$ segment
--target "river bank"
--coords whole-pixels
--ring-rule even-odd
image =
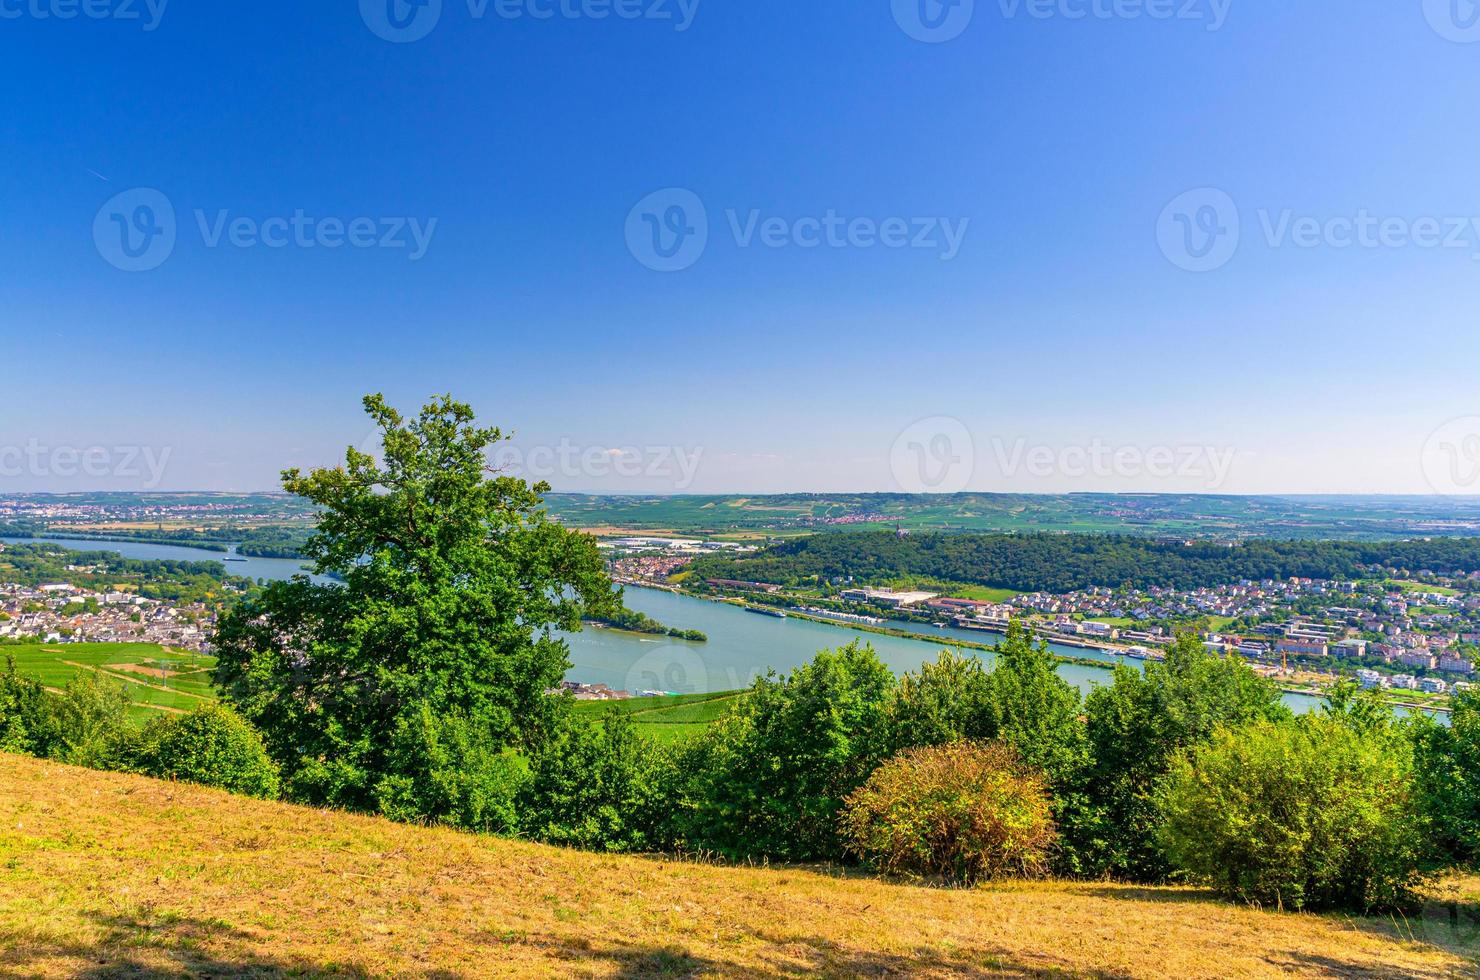
[[[690,595],[676,588],[626,584],[629,607],[669,626],[700,629],[710,639],[705,643],[686,642],[677,638],[595,628],[563,635],[570,647],[571,666],[566,679],[589,683],[604,683],[616,690],[658,690],[684,694],[739,690],[767,672],[787,673],[812,660],[819,650],[843,645],[855,638],[873,644],[882,661],[900,674],[917,670],[943,647],[972,652],[990,663],[996,646],[981,642],[980,632],[905,623],[877,626],[790,614],[784,619],[755,615],[730,602]],[[221,561],[231,573],[256,579],[279,580],[306,573],[298,560],[254,558],[226,563],[227,559],[243,556],[183,546],[57,538],[0,538],[27,544],[43,540],[77,550],[104,550],[143,560]],[[1050,640],[1047,646],[1059,661],[1061,675],[1086,693],[1109,681],[1109,671],[1121,662],[1134,667],[1139,662],[1103,648],[1077,648]],[[1285,702],[1299,713],[1317,709],[1324,696],[1302,688],[1286,688]],[[1401,710],[1443,711],[1435,706],[1397,703]]]
[[[883,658],[900,672],[915,670],[930,658],[929,651],[944,648],[969,651],[989,660],[995,655],[996,645],[982,641],[981,631],[897,621],[890,626],[835,620],[785,607],[786,619],[747,614],[747,608],[766,610],[776,608],[733,598],[696,595],[672,586],[650,587],[630,581],[624,583],[630,604],[671,625],[700,625],[717,641],[715,650],[724,651],[723,660],[747,664],[756,656],[753,649],[729,655],[727,637],[732,629],[757,637],[757,644],[771,643],[778,654],[769,666],[782,673],[811,659],[816,650],[841,645],[853,637],[873,643]],[[1119,663],[1139,669],[1144,661],[1129,656],[1109,644],[1069,645],[1056,636],[1041,637],[1060,664],[1061,673],[1084,692],[1109,682],[1109,674]],[[1326,701],[1324,690],[1277,680],[1287,705],[1299,713],[1315,710]],[[1389,697],[1387,702],[1401,713],[1418,711],[1447,717],[1447,708],[1441,704],[1421,704]],[[674,669],[674,677],[686,677],[707,670],[688,658],[677,657],[662,669]],[[634,652],[642,663],[662,662],[664,655],[652,650]],[[711,610],[724,609],[736,614],[720,626]],[[627,689],[673,689],[650,683],[634,685],[612,684]],[[776,647],[778,637],[809,644],[793,653],[791,642]],[[758,670],[725,689],[745,688]],[[573,652],[582,645],[578,634],[571,637]],[[796,634],[782,633],[787,623],[795,624]],[[651,670],[641,676],[651,681]],[[675,693],[694,693],[686,688]]]
[[[134,560],[218,562],[232,575],[255,580],[280,581],[308,573],[303,559],[266,558],[240,555],[234,543],[224,545],[222,550],[183,545],[86,538],[40,536],[0,536],[0,542],[19,544],[49,543],[74,551],[112,552]],[[327,576],[310,576],[314,581],[326,584],[333,581]]]

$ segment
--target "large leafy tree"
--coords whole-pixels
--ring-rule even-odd
[[[340,468],[283,472],[283,487],[321,507],[319,525],[307,548],[316,572],[338,580],[324,585],[303,577],[266,586],[260,597],[225,616],[218,631],[216,682],[225,698],[260,729],[293,794],[301,799],[370,808],[394,796],[398,814],[417,809],[415,787],[440,779],[405,760],[439,758],[444,769],[479,763],[501,748],[535,748],[554,730],[561,700],[547,695],[566,671],[568,648],[554,631],[578,629],[584,612],[609,610],[616,598],[593,540],[548,519],[540,504],[547,487],[489,470],[488,449],[504,438],[498,429],[478,427],[470,407],[442,396],[408,420],[374,394],[363,401],[382,434],[381,460],[350,447]],[[468,761],[447,753],[450,744],[478,747]],[[447,818],[433,795],[422,816]],[[445,718],[457,732],[428,732]]]

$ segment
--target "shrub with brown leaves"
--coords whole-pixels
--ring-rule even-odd
[[[935,877],[962,884],[1003,877],[1035,877],[1046,872],[1049,851],[1057,837],[1051,814],[1050,797],[1041,774],[1023,765],[1015,752],[1003,743],[964,743],[909,749],[887,761],[848,800],[841,819],[842,833],[850,852],[884,873]]]

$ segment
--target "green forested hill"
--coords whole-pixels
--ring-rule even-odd
[[[705,557],[694,563],[692,579],[721,578],[795,584],[817,576],[879,582],[907,576],[930,578],[1024,591],[1065,592],[1082,588],[1118,586],[1192,588],[1252,580],[1304,577],[1326,579],[1359,577],[1370,564],[1451,574],[1480,571],[1480,539],[1449,539],[1391,542],[1249,541],[1235,546],[1167,541],[1120,535],[1027,535],[915,534],[902,537],[889,532],[858,532],[812,536],[779,544],[754,555]]]

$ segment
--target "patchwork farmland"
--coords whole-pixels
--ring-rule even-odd
[[[141,720],[161,714],[188,711],[216,698],[208,675],[215,662],[211,657],[149,644],[32,644],[0,647],[0,664],[7,658],[13,659],[19,674],[38,681],[54,691],[60,691],[80,673],[90,672],[124,687],[132,703],[131,715]]]

